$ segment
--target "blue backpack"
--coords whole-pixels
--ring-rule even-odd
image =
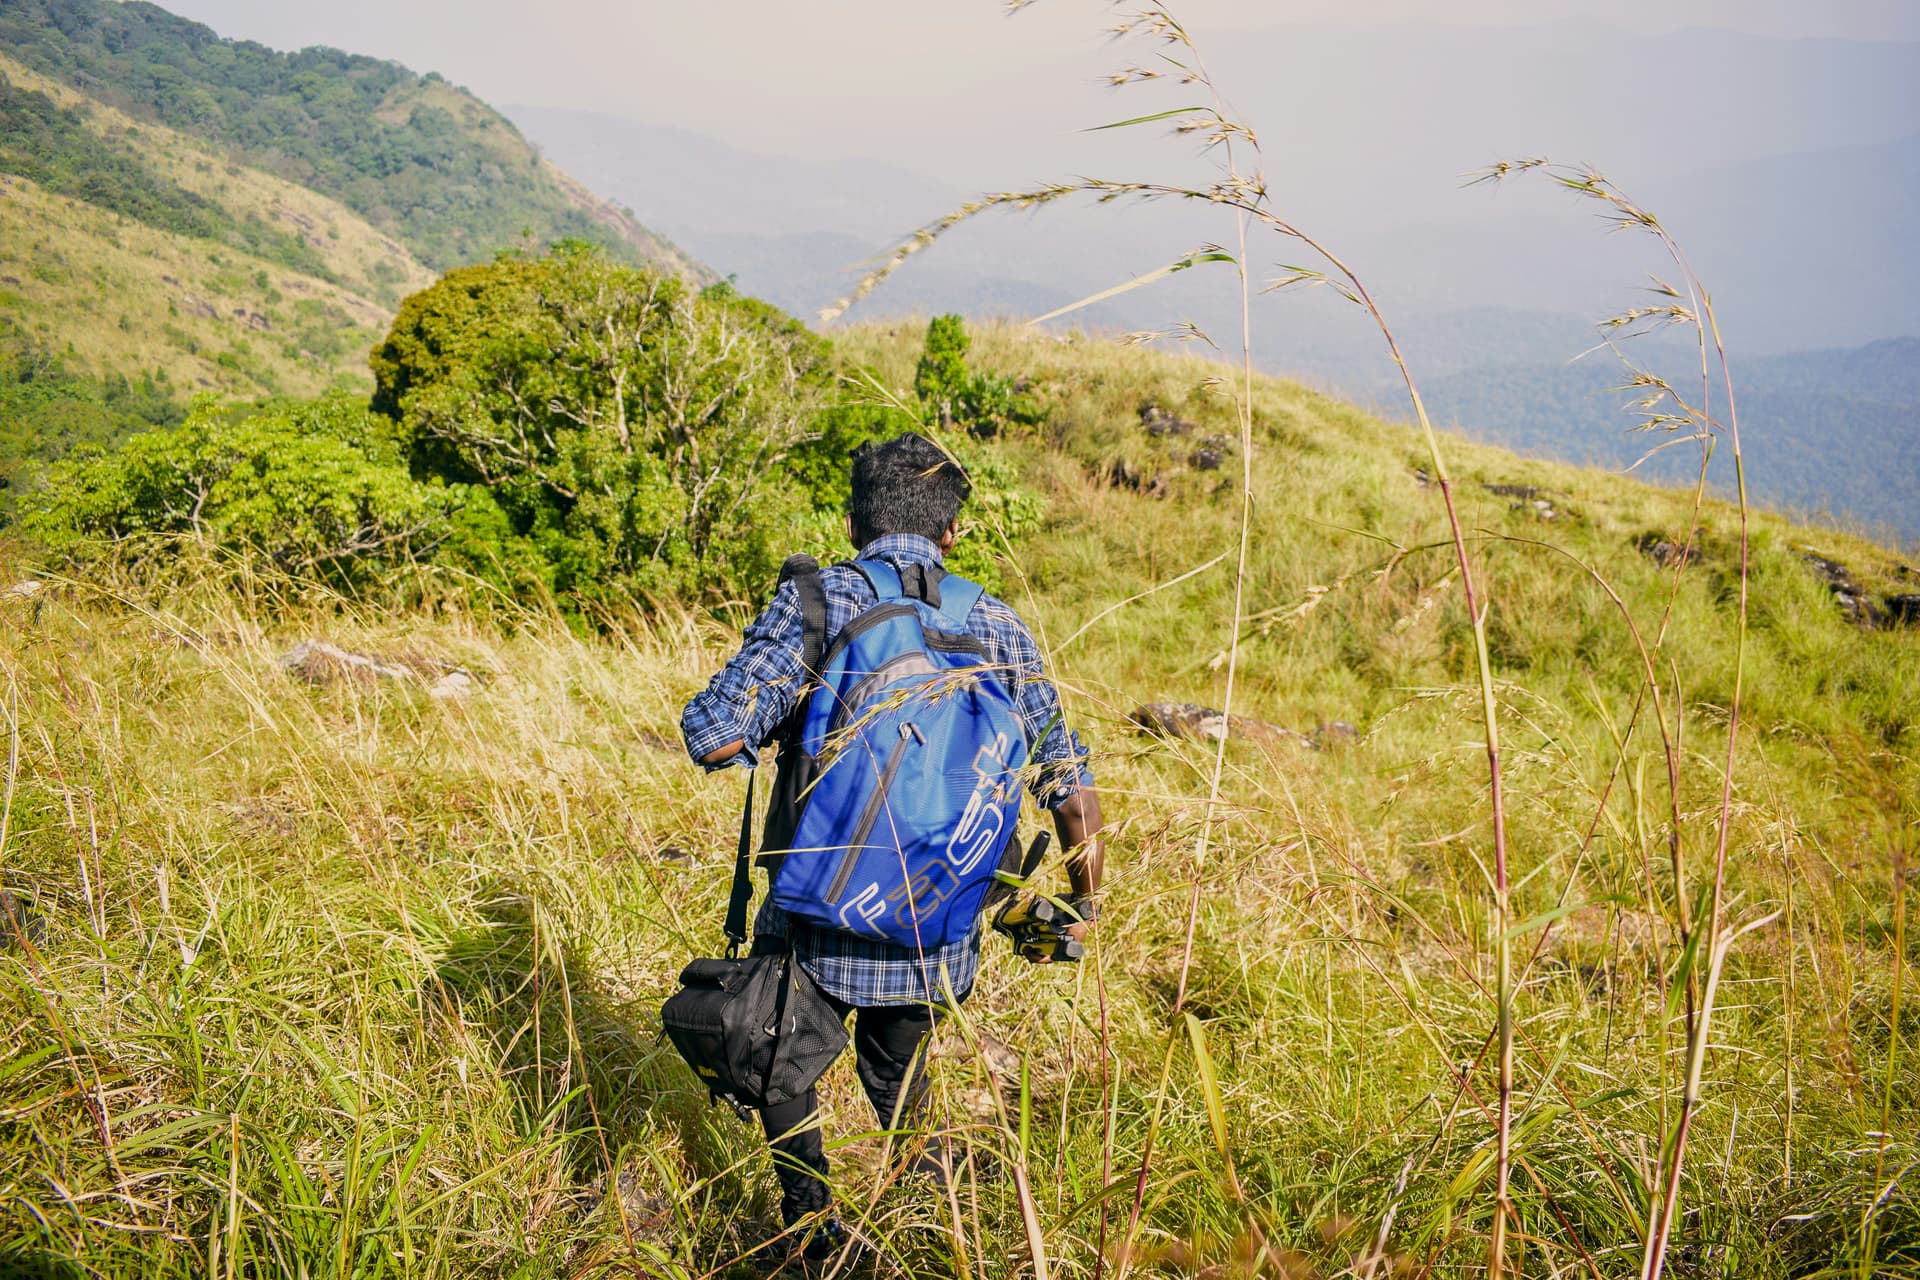
[[[1013,834],[1020,805],[1020,777],[1029,750],[1008,674],[990,667],[985,648],[965,622],[984,589],[965,579],[911,564],[903,575],[882,561],[851,561],[872,585],[878,601],[850,622],[821,654],[824,601],[814,564],[796,557],[782,575],[795,578],[808,627],[807,664],[815,679],[788,721],[765,851],[784,850],[771,897],[787,913],[812,924],[913,948],[933,948],[962,940],[972,929]]]

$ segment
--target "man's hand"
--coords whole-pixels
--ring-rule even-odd
[[[1091,903],[1100,886],[1104,864],[1104,850],[1100,835],[1104,822],[1097,793],[1091,788],[1081,788],[1053,810],[1057,836],[1065,853],[1068,876],[1073,892],[1066,904],[1085,913],[1080,903]],[[1089,918],[1064,928],[1066,935],[1084,945],[1094,920]],[[1032,963],[1052,963],[1052,954],[1030,950],[1021,953]]]
[[[1073,924],[1053,924],[1059,938],[1077,943],[1083,948],[1097,915],[1097,910],[1090,897],[1079,892],[1054,901],[1074,913],[1079,919]],[[1047,947],[1024,947],[1019,949],[1019,954],[1031,963],[1040,964],[1052,963],[1059,958],[1059,944]],[[1065,957],[1066,962],[1076,962],[1081,956],[1070,954]]]

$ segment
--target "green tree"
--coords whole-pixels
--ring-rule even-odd
[[[945,314],[933,318],[929,324],[922,354],[917,362],[914,381],[915,394],[937,420],[947,424],[955,420],[955,404],[964,398],[969,378],[966,357],[970,348],[970,338],[966,332],[963,319],[958,314]]]
[[[457,270],[404,304],[388,339],[373,355],[374,408],[399,424],[415,475],[488,486],[512,525],[550,563],[556,589],[587,604],[670,596],[731,600],[763,592],[809,503],[781,466],[789,449],[804,439],[828,386],[827,346],[790,317],[721,285],[700,292],[674,277],[615,263],[589,245],[570,241],[539,257],[506,256],[488,265]]]
[[[979,438],[992,438],[1012,427],[1034,427],[1045,421],[1045,408],[1022,379],[1018,381],[970,371],[966,359],[972,343],[961,316],[948,314],[935,317],[929,324],[922,353],[916,365],[914,388],[927,422],[945,426],[960,426]]]

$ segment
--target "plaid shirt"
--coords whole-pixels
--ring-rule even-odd
[[[804,683],[803,628],[796,587],[787,582],[744,634],[741,650],[684,709],[681,730],[689,753],[695,761],[733,742],[744,741],[746,748],[713,769],[758,764],[758,748],[791,709]],[[931,1002],[940,996],[943,965],[956,997],[970,992],[978,967],[982,927],[980,920],[962,941],[923,951],[792,921],[768,899],[754,920],[756,937],[790,936],[798,959],[824,990],[848,1003],[861,1006]],[[1055,809],[1079,789],[1093,786],[1085,745],[1064,725],[1057,690],[1044,676],[1042,659],[1030,630],[1006,604],[985,594],[967,617],[968,628],[985,647],[988,661],[1008,673],[1030,746],[1031,790],[1042,807]],[[865,576],[848,564],[824,567],[819,578],[827,601],[827,642],[877,599]],[[860,556],[894,565],[941,565],[941,556],[934,542],[914,534],[889,534],[867,543]]]

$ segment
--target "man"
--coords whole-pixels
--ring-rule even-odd
[[[756,954],[792,947],[795,958],[842,1014],[857,1011],[853,1036],[860,1078],[884,1129],[921,1122],[927,1083],[919,1065],[923,1043],[940,1015],[939,975],[944,971],[957,998],[964,1000],[975,981],[983,930],[980,919],[958,943],[923,950],[865,938],[792,919],[767,900],[754,921]],[[968,630],[983,643],[991,669],[1009,686],[1029,742],[1030,788],[1039,804],[1051,811],[1081,916],[1090,922],[1102,871],[1101,814],[1083,743],[1063,725],[1059,700],[1030,631],[1005,603],[984,594],[967,616]],[[963,471],[929,440],[912,432],[855,452],[848,523],[849,538],[862,559],[883,561],[903,573],[937,577],[960,532],[956,517],[970,487]],[[803,615],[796,583],[783,582],[765,611],[746,629],[741,650],[685,708],[681,727],[690,756],[711,770],[758,763],[758,749],[789,714],[806,684]],[[831,1212],[816,1094],[810,1089],[800,1099],[762,1112],[781,1185],[783,1220],[789,1228],[810,1214],[821,1214],[804,1247],[815,1260],[835,1253],[845,1234]],[[820,570],[828,642],[878,598],[864,573],[844,563]],[[944,1180],[945,1162],[925,1154],[914,1168]]]

